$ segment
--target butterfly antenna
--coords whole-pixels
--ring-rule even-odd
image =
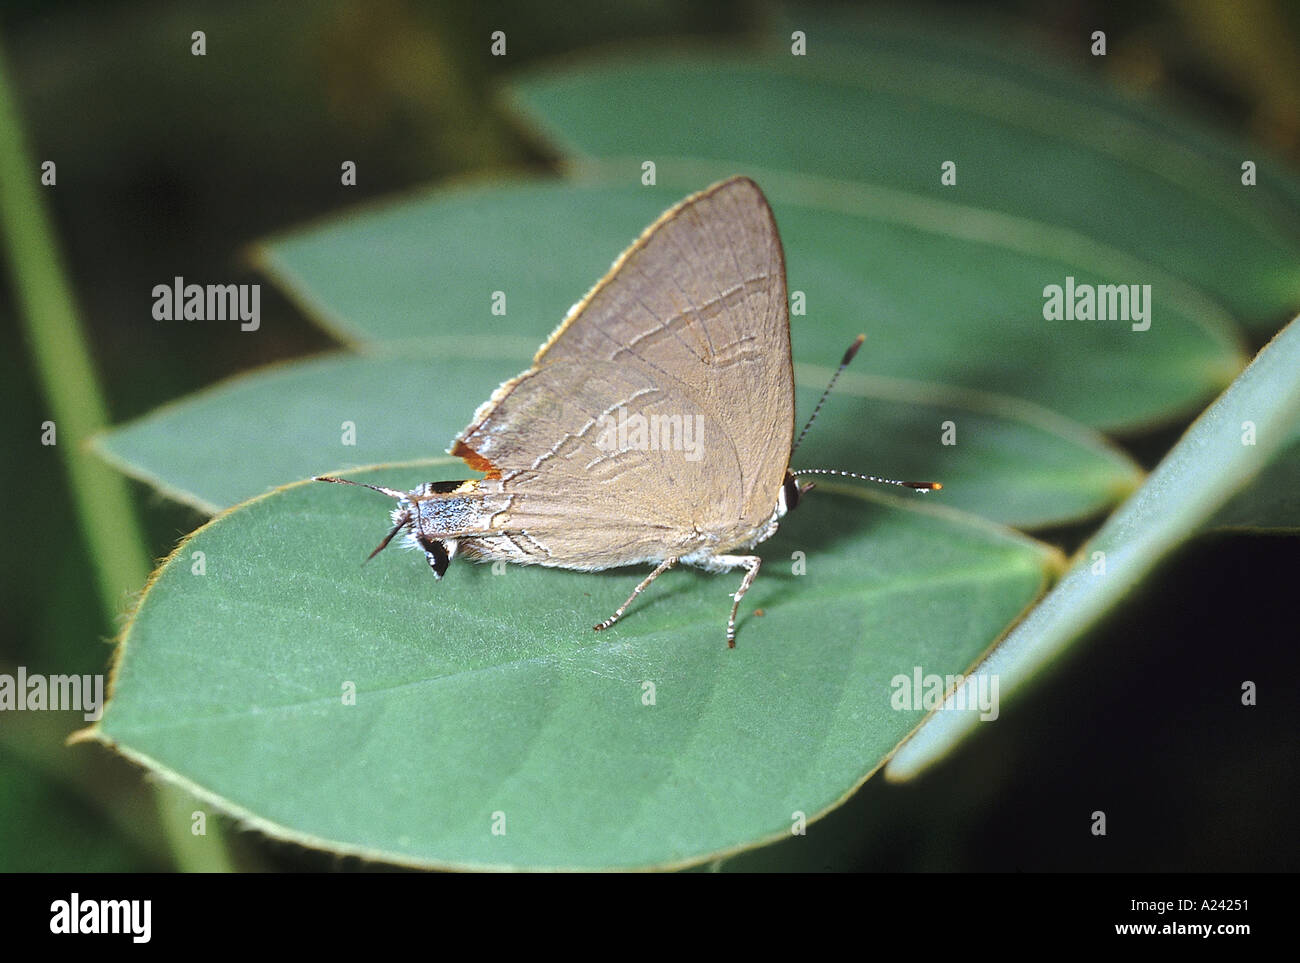
[[[845,353],[838,368],[832,377],[810,417],[798,437],[791,450],[791,456],[796,451],[813,423],[843,370],[849,365],[865,340],[865,334],[859,334],[853,343]]]
[[[790,471],[795,476],[809,474],[830,475],[848,477],[878,483],[910,488],[921,492],[941,490],[943,486],[939,482],[906,481],[831,469],[801,469]]]
[[[359,487],[365,487],[398,499],[409,499],[409,493],[399,491],[381,486],[377,486],[329,476],[314,476],[312,480],[318,481],[352,485]]]
[[[318,481],[352,485],[359,487],[365,487],[398,499],[409,499],[409,493],[403,492],[388,488],[327,476],[314,476],[313,480]],[[397,518],[396,523],[379,544],[366,558],[365,562],[369,561],[382,551],[401,530],[411,524],[411,519],[409,511],[405,511]]]

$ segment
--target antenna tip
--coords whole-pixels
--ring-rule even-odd
[[[847,366],[853,359],[865,340],[865,334],[859,334],[855,340],[844,355],[841,363],[841,367]]]
[[[904,486],[920,491],[937,491],[943,488],[942,484],[938,482],[904,482]]]

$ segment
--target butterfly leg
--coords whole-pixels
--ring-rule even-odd
[[[735,648],[735,626],[739,605],[743,597],[757,576],[762,560],[757,556],[718,556],[717,561],[745,567],[747,572],[739,588],[732,596],[734,600],[727,627],[727,643],[729,648]]]
[[[593,627],[595,631],[600,631],[608,628],[618,621],[635,598],[658,576],[674,566],[679,560],[675,557],[670,557],[656,567],[633,591],[626,601],[610,617]]]

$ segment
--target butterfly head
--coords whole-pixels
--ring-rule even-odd
[[[781,488],[778,494],[777,509],[776,514],[777,518],[783,517],[797,506],[802,496],[806,494],[815,487],[814,482],[800,483],[792,472],[787,471]]]
[[[367,557],[366,562],[385,549],[395,536],[406,530],[408,545],[423,551],[436,578],[441,579],[457,552],[460,543],[457,538],[438,537],[425,529],[438,527],[432,523],[438,516],[437,503],[449,493],[458,491],[469,483],[459,481],[451,482],[425,483],[408,492],[327,476],[317,476],[313,480],[366,487],[396,499],[398,504],[391,512],[392,527],[379,544]],[[421,502],[433,502],[430,506],[434,511],[421,512]]]

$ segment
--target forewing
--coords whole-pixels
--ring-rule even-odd
[[[783,254],[772,214],[759,188],[748,178],[732,178],[687,199],[660,217],[622,256],[537,353],[533,368],[499,388],[451,448],[478,469],[507,478],[523,472],[511,482],[540,492],[551,472],[575,493],[605,500],[631,519],[657,512],[668,525],[756,523],[770,514],[787,467],[794,427],[793,383]],[[691,461],[683,450],[637,448],[634,430],[626,435],[631,444],[613,452],[598,442],[602,416],[618,419],[622,407],[630,416],[703,419],[702,457]]]

